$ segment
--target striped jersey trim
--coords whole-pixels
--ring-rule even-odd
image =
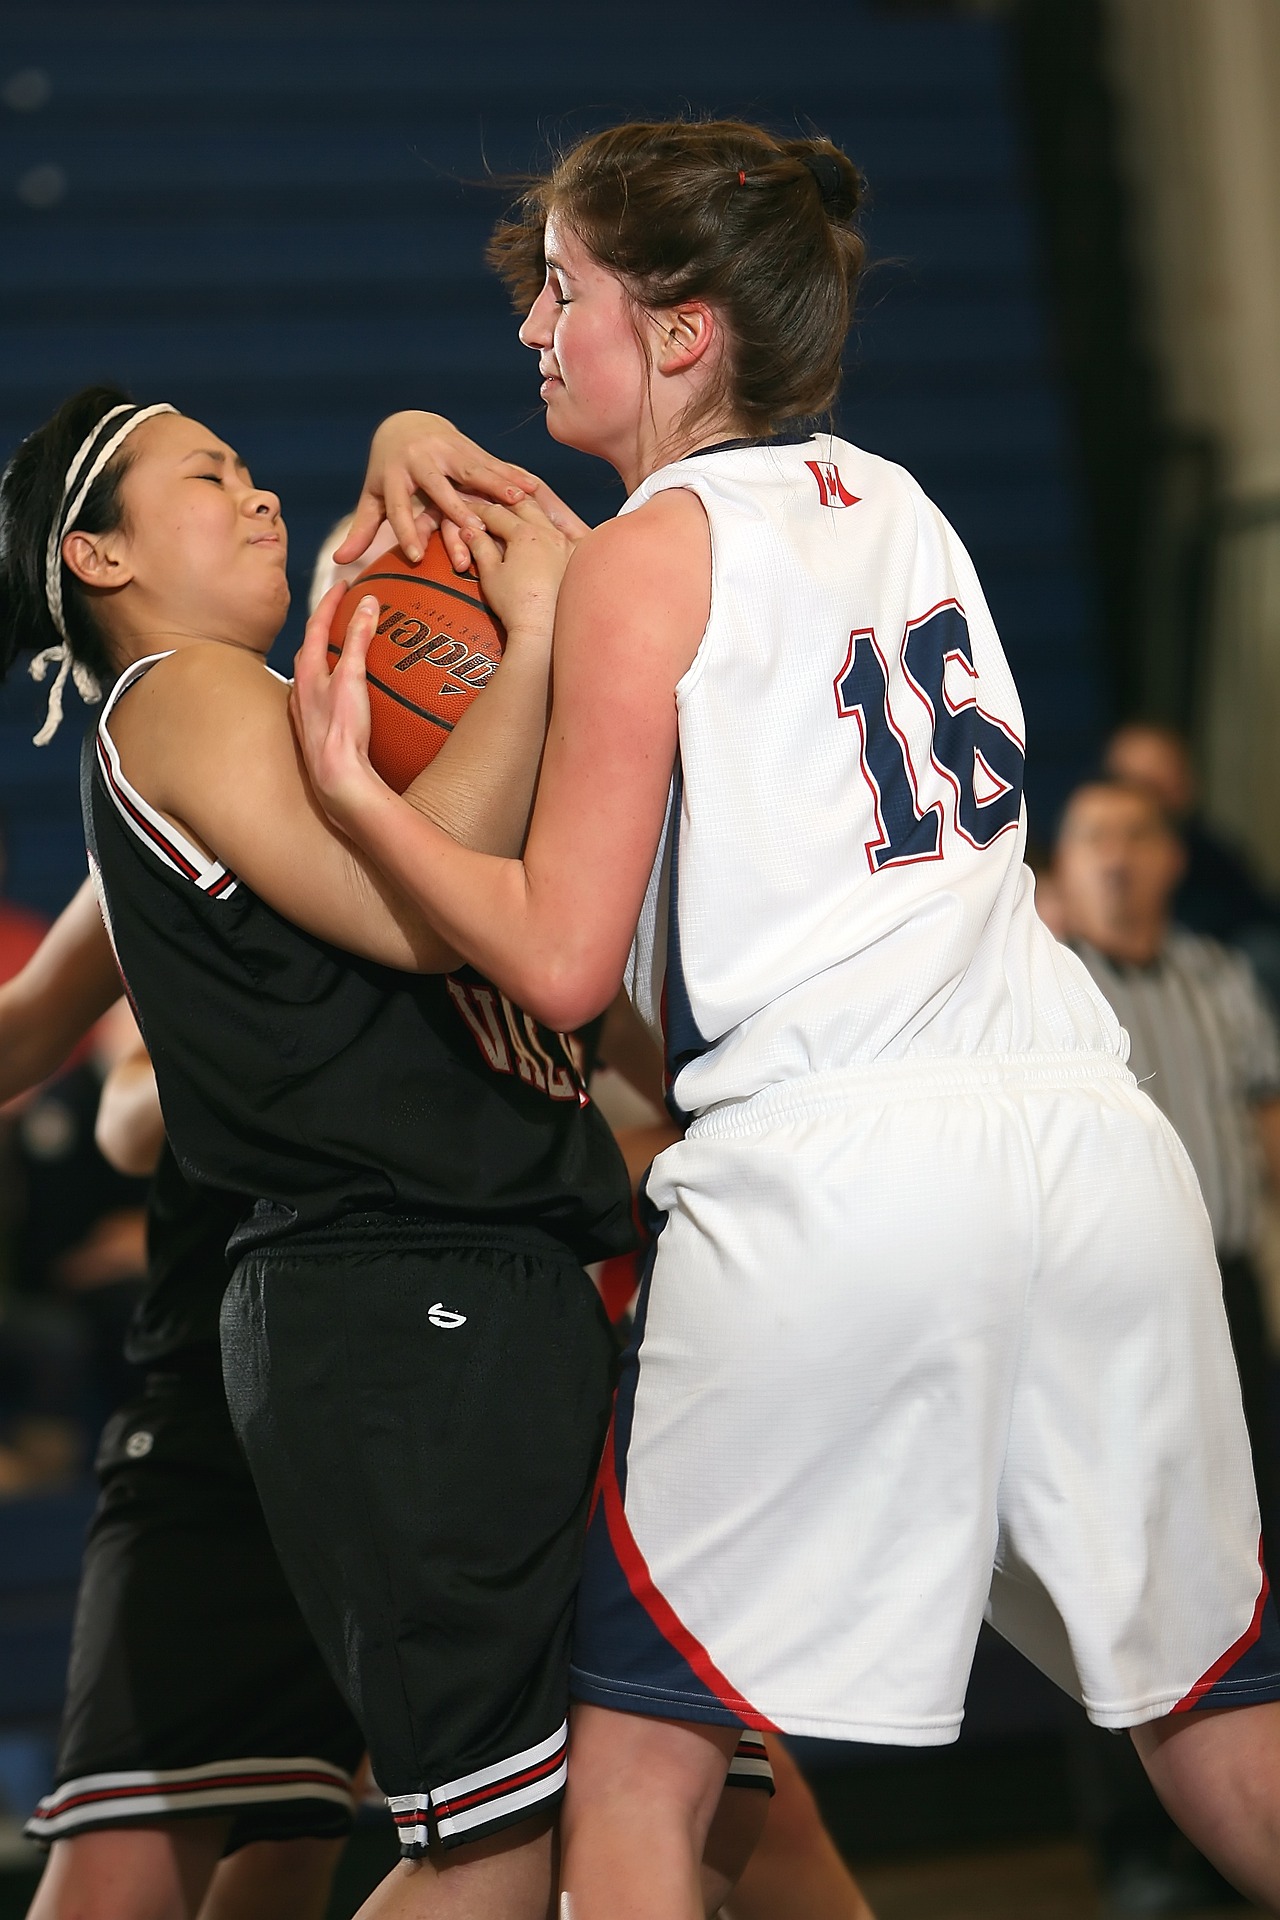
[[[310,1756],[290,1757],[268,1756],[230,1760],[181,1769],[109,1771],[77,1777],[63,1783],[41,1801],[23,1829],[29,1838],[48,1841],[87,1826],[203,1811],[219,1811],[283,1801],[328,1801],[348,1810],[353,1806],[350,1775],[330,1763]]]
[[[134,662],[119,678],[99,718],[96,736],[97,759],[104,785],[125,823],[169,868],[194,884],[210,898],[227,898],[236,890],[236,876],[218,862],[211,860],[147,802],[125,778],[117,751],[107,728],[116,702],[145,672],[169,654],[163,653]]]
[[[742,1733],[729,1765],[726,1784],[761,1789],[773,1794],[775,1788],[774,1773],[763,1734],[746,1728]]]
[[[567,1775],[567,1719],[551,1737],[505,1760],[448,1781],[426,1793],[392,1796],[388,1799],[404,1849],[421,1852],[428,1849],[433,1825],[443,1844],[474,1838],[489,1828],[497,1828],[563,1790]]]

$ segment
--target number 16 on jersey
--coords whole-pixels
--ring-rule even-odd
[[[902,676],[890,699],[891,672],[872,629],[851,633],[848,654],[834,682],[837,713],[858,724],[862,772],[873,795],[878,835],[866,843],[870,871],[944,857],[949,831],[979,850],[1019,823],[1025,756],[1023,743],[1007,725],[983,710],[978,699],[979,679],[964,611],[953,599],[937,606],[906,627],[901,649]],[[943,796],[933,802],[923,799],[913,744],[920,762],[942,778]],[[902,711],[909,692],[911,711]]]

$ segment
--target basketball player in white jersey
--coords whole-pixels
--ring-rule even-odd
[[[672,1096],[691,1126],[653,1165],[647,1195],[662,1224],[596,1497],[574,1652],[576,1715],[562,1882],[575,1920],[693,1920],[700,1846],[740,1727],[919,1745],[954,1739],[982,1612],[1108,1727],[1128,1729],[1174,1817],[1241,1888],[1280,1911],[1280,1636],[1259,1559],[1258,1509],[1208,1224],[1186,1154],[1124,1067],[1124,1037],[1083,971],[1036,919],[1024,851],[1022,710],[970,560],[943,517],[902,469],[802,426],[832,403],[860,255],[855,169],[829,142],[779,140],[739,122],[618,127],[573,148],[494,242],[498,263],[531,306],[520,333],[538,356],[551,435],[613,464],[630,493],[621,515],[577,544],[559,592],[551,719],[533,818],[520,860],[477,856],[416,815],[371,773],[358,647],[329,678],[319,625],[300,656],[293,716],[327,810],[474,965],[545,1022],[572,1027],[607,1005],[624,974],[640,1012],[665,1034]],[[482,504],[467,539],[488,585],[522,566],[523,521]],[[361,511],[371,518],[415,431],[407,416],[380,431]]]

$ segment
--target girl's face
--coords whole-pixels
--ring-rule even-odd
[[[91,586],[108,589],[101,608],[107,625],[119,638],[181,637],[219,640],[266,653],[282,623],[290,602],[285,570],[287,538],[277,495],[255,487],[247,470],[230,447],[203,425],[182,415],[165,414],[144,423],[126,443],[133,460],[121,484],[125,523],[117,532],[90,537],[98,555],[95,566],[77,564],[87,553],[73,530],[63,549],[75,572]]]
[[[600,265],[571,230],[551,215],[545,229],[546,281],[519,331],[521,342],[538,352],[548,429],[555,440],[606,459],[629,480],[653,430],[653,402],[661,398],[637,326],[657,328],[658,322],[633,305],[619,280]]]

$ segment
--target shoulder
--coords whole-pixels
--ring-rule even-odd
[[[562,594],[572,603],[576,595],[603,593],[612,600],[623,599],[628,610],[647,618],[656,604],[678,603],[691,598],[705,604],[709,591],[711,563],[710,534],[705,510],[695,493],[683,488],[666,490],[628,512],[596,528],[577,544],[566,571]]]
[[[256,709],[275,715],[287,704],[288,686],[269,670],[261,656],[243,648],[211,642],[179,648],[156,662],[128,689],[111,721],[113,733],[121,723],[128,729],[156,723],[162,716],[168,723],[184,718],[200,730],[223,719],[229,705],[246,717]]]

